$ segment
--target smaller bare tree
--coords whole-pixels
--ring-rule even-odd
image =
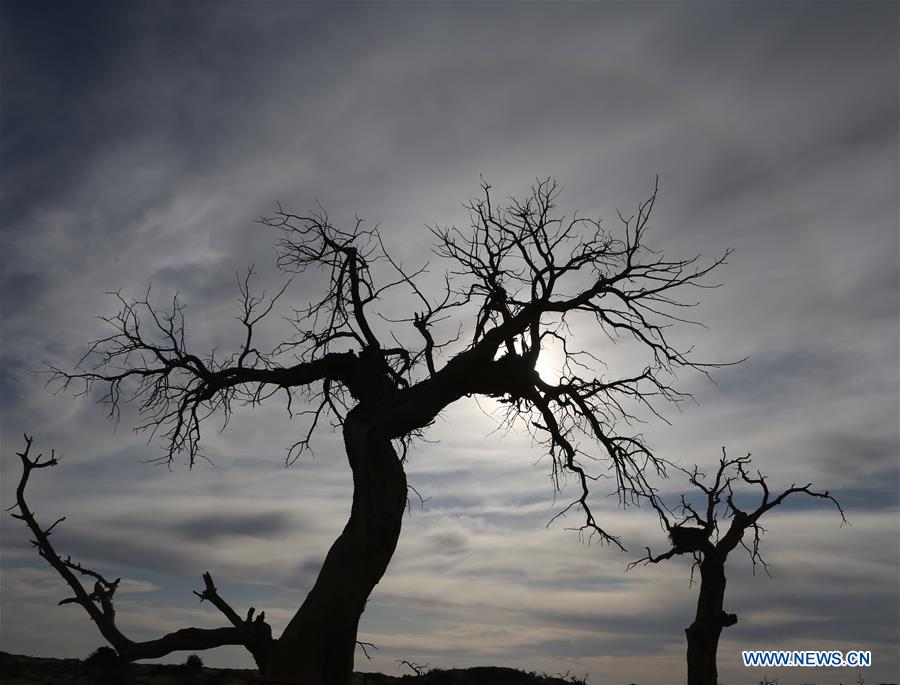
[[[255,609],[251,606],[244,619],[220,596],[209,572],[203,573],[204,589],[193,593],[202,601],[207,600],[227,617],[232,626],[208,629],[191,627],[180,629],[159,638],[142,641],[135,641],[127,637],[117,625],[113,597],[122,579],[110,580],[100,573],[58,553],[50,541],[54,528],[65,520],[63,516],[45,528],[39,521],[25,499],[25,490],[32,471],[59,465],[55,450],[48,459],[39,454],[35,457],[30,456],[33,438],[25,434],[25,449],[17,454],[22,461],[23,471],[16,490],[16,503],[9,507],[13,517],[24,522],[33,536],[30,541],[39,554],[67,583],[74,595],[60,601],[59,605],[76,604],[84,608],[103,636],[115,649],[124,662],[161,657],[177,650],[203,650],[222,645],[243,645],[259,662],[262,651],[272,643],[271,627],[265,620],[265,611],[255,616]],[[93,580],[93,587],[90,591],[81,580],[86,577],[88,586]]]
[[[760,518],[791,495],[800,493],[829,500],[838,508],[843,525],[847,520],[839,503],[828,491],[818,492],[811,489],[812,483],[802,486],[795,484],[773,496],[764,476],[757,470],[755,478],[749,473],[750,455],[729,459],[724,449],[711,485],[696,465],[690,470],[681,469],[688,477],[689,483],[700,491],[700,503],[695,506],[684,494],[675,510],[670,510],[656,494],[649,499],[668,535],[672,547],[665,552],[654,556],[648,547],[646,555],[628,565],[628,570],[640,564],[658,563],[681,554],[692,554],[691,585],[696,569],[700,571],[700,585],[695,620],[686,630],[687,648],[688,685],[717,685],[716,653],[722,629],[738,622],[736,614],[726,612],[723,607],[726,584],[725,565],[729,554],[740,545],[749,553],[754,573],[759,566],[771,577],[768,565],[760,554],[759,546],[764,529],[760,524]],[[735,489],[737,485],[752,486],[760,491],[760,501],[753,511],[744,511],[737,505]],[[753,538],[744,540],[748,531]],[[719,522],[729,521],[727,528]]]

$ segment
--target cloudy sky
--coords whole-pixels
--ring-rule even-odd
[[[31,503],[44,521],[69,516],[54,536],[58,549],[123,578],[119,622],[137,639],[189,625],[220,625],[220,617],[191,594],[209,569],[233,605],[264,608],[277,632],[301,602],[350,508],[350,473],[335,435],[322,431],[315,454],[284,470],[284,452],[300,431],[277,400],[238,412],[224,433],[211,426],[203,438],[213,463],[169,470],[140,463],[162,452],[131,432],[129,411],[116,431],[100,406],[48,389],[38,371],[47,362],[70,367],[103,330],[97,315],[114,312],[110,289],[129,296],[180,291],[188,307],[188,343],[199,351],[238,344],[236,272],[255,263],[259,288],[278,288],[270,234],[252,221],[281,203],[297,212],[321,203],[338,223],[359,215],[379,223],[387,244],[410,265],[429,259],[429,225],[466,223],[462,202],[475,195],[482,174],[502,197],[523,193],[537,177],[554,176],[562,183],[561,208],[613,220],[648,196],[659,173],[661,190],[648,241],[674,257],[735,251],[693,315],[708,325],[677,330],[705,359],[750,359],[715,374],[716,385],[685,373],[678,384],[698,400],[643,428],[656,452],[685,464],[711,465],[724,444],[734,453],[750,452],[774,484],[811,481],[841,498],[852,526],[816,502],[791,502],[769,517],[764,550],[775,577],[752,576],[745,556],[730,560],[727,608],[740,616],[719,646],[720,675],[725,683],[757,683],[762,675],[739,666],[741,648],[871,649],[875,659],[867,683],[896,678],[900,575],[898,512],[898,5],[894,3],[422,3],[2,3],[2,505],[12,503],[23,431],[36,435],[36,447],[65,454],[62,466],[34,477]],[[399,658],[444,667],[490,664],[590,676],[591,684],[681,682],[685,628],[692,619],[695,596],[685,560],[624,572],[643,546],[664,544],[653,516],[599,498],[596,506],[630,551],[583,545],[561,525],[544,526],[568,495],[555,496],[540,452],[523,436],[494,434],[495,421],[470,400],[446,410],[407,462],[409,480],[427,500],[408,515],[395,558],[363,615],[360,637],[378,646],[371,663],[358,654],[356,667],[397,674]],[[66,590],[29,549],[21,524],[3,517],[0,649],[46,656],[83,656],[102,642],[80,609],[55,606]],[[778,673],[782,683],[849,681],[856,673]],[[250,665],[243,651],[226,649],[203,655],[209,665]],[[314,284],[297,280],[287,295],[296,305],[316,294]],[[623,356],[598,342],[594,354],[610,360]],[[266,334],[272,341],[285,332],[276,319]],[[676,480],[664,486],[674,497],[685,485]]]

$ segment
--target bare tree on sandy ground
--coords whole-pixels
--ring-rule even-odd
[[[528,432],[548,455],[553,484],[574,477],[577,493],[559,516],[578,515],[578,533],[621,548],[620,539],[597,519],[591,504],[590,485],[603,478],[625,507],[651,491],[647,477],[664,473],[665,461],[653,453],[631,422],[640,406],[656,414],[660,402],[677,402],[688,396],[673,387],[676,372],[686,368],[706,374],[710,368],[670,341],[670,325],[686,323],[684,291],[711,286],[704,278],[728,257],[669,259],[643,243],[658,190],[610,232],[597,220],[557,211],[558,185],[550,179],[537,182],[525,196],[496,204],[487,182],[467,205],[470,227],[432,227],[436,256],[446,267],[436,286],[426,266],[409,271],[386,248],[379,230],[357,219],[351,227],[336,226],[323,210],[297,215],[281,209],[259,222],[276,231],[277,266],[293,277],[323,275],[327,283],[321,298],[293,310],[294,336],[267,352],[259,347],[256,332],[286,293],[286,286],[270,298],[252,292],[250,274],[240,280],[242,334],[233,352],[200,354],[189,348],[183,304],[176,297],[165,311],[152,305],[149,296],[131,301],[117,294],[119,313],[106,319],[111,334],[93,342],[75,370],[53,368],[54,380],[81,395],[99,394],[115,419],[123,402],[134,402],[145,420],[137,427],[163,439],[165,463],[181,457],[192,465],[201,456],[201,426],[212,414],[227,419],[236,408],[282,397],[290,413],[308,421],[288,453],[288,464],[307,450],[317,427],[328,421],[341,429],[354,487],[350,519],[328,552],[313,588],[279,637],[274,639],[262,616],[241,618],[219,595],[208,573],[200,596],[220,609],[232,626],[213,630],[189,628],[150,642],[133,642],[116,628],[112,599],[117,583],[57,555],[22,501],[18,504],[40,552],[62,575],[104,636],[126,661],[159,657],[172,651],[238,643],[248,648],[265,678],[319,685],[344,685],[352,671],[358,623],[368,598],[394,554],[409,493],[403,466],[410,446],[446,407],[466,397],[491,396],[505,409],[501,422]],[[584,340],[604,335],[642,360],[638,368],[619,374],[606,368],[603,359],[573,343],[575,333]],[[559,380],[542,378],[537,370],[541,352],[552,345],[561,350],[562,368]],[[79,573],[95,581],[92,593],[80,585]],[[36,462],[23,457],[26,470],[20,491]]]
[[[843,525],[847,520],[838,501],[827,492],[813,491],[811,483],[801,486],[794,484],[777,494],[771,492],[764,476],[757,470],[755,476],[749,473],[750,455],[729,459],[724,450],[711,484],[697,466],[683,471],[699,494],[699,500],[694,502],[684,495],[674,513],[654,494],[650,500],[668,534],[671,546],[666,552],[654,556],[648,548],[644,557],[629,564],[629,570],[640,564],[657,563],[682,554],[692,555],[691,584],[699,568],[700,582],[695,620],[687,629],[687,685],[718,685],[716,660],[719,639],[723,628],[737,623],[737,615],[723,609],[726,584],[725,565],[730,553],[739,546],[748,552],[754,571],[760,566],[769,576],[769,567],[760,553],[759,546],[764,529],[759,522],[765,514],[781,504],[791,495],[802,494],[831,501],[837,508]],[[738,503],[750,501],[751,496],[738,490],[738,486],[751,486],[759,492],[758,504],[745,512]]]

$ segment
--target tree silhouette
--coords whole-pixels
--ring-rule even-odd
[[[700,502],[696,507],[683,495],[673,514],[655,494],[649,498],[670,538],[671,548],[655,557],[647,547],[646,556],[629,564],[628,569],[640,564],[657,563],[682,554],[692,554],[691,584],[697,568],[700,573],[700,583],[695,620],[686,630],[688,685],[717,685],[716,654],[722,629],[737,623],[737,615],[723,609],[726,585],[725,566],[729,554],[740,544],[749,554],[754,574],[759,565],[769,575],[769,569],[759,550],[761,536],[765,531],[759,520],[769,511],[796,493],[829,500],[838,508],[843,526],[847,521],[839,502],[827,492],[817,492],[811,489],[812,483],[802,486],[795,484],[773,496],[763,475],[758,470],[755,477],[749,474],[750,455],[729,459],[724,450],[711,485],[705,483],[705,477],[696,466],[686,473],[690,484],[700,491]],[[736,501],[735,485],[756,486],[760,491],[759,504],[750,511],[743,511]],[[718,524],[729,521],[724,533]],[[748,542],[743,537],[749,531],[753,538]]]
[[[524,197],[496,206],[487,183],[467,206],[470,229],[432,227],[436,255],[448,266],[436,288],[425,266],[410,272],[386,249],[379,231],[358,220],[346,229],[333,224],[323,209],[299,216],[281,209],[259,222],[277,231],[277,266],[291,276],[321,271],[328,280],[322,297],[293,312],[296,335],[267,353],[257,346],[255,334],[287,289],[268,299],[251,291],[251,270],[240,280],[242,341],[232,353],[199,355],[188,348],[183,305],[176,297],[167,311],[157,310],[148,297],[130,301],[118,294],[119,312],[106,320],[112,333],[94,342],[74,371],[53,368],[54,380],[84,396],[98,388],[114,419],[123,401],[136,403],[144,420],[138,427],[164,439],[164,462],[183,457],[191,466],[200,456],[201,424],[215,412],[227,418],[236,407],[283,396],[289,410],[308,421],[287,455],[288,464],[308,449],[316,427],[327,419],[340,426],[355,488],[348,522],[328,552],[312,590],[279,637],[274,639],[262,616],[241,618],[218,594],[209,573],[199,594],[226,615],[232,627],[213,630],[185,629],[151,642],[133,642],[115,628],[112,600],[117,584],[56,554],[22,499],[18,508],[34,534],[39,553],[61,574],[110,644],[127,660],[157,657],[174,650],[198,650],[224,644],[242,644],[251,651],[264,677],[319,685],[344,685],[352,672],[358,622],[371,591],[383,575],[397,543],[408,492],[403,466],[411,442],[449,405],[468,396],[492,396],[506,410],[502,421],[525,428],[548,454],[555,488],[569,475],[576,480],[577,494],[558,517],[578,513],[578,533],[621,547],[620,540],[597,521],[589,499],[591,483],[606,477],[624,506],[651,492],[646,477],[665,466],[628,422],[638,405],[655,412],[658,400],[676,402],[687,396],[670,385],[677,369],[710,370],[668,340],[668,326],[684,321],[681,292],[690,287],[716,287],[703,280],[728,254],[701,265],[699,257],[670,260],[644,246],[645,233],[657,196],[657,188],[613,234],[598,220],[557,212],[558,185],[550,179],[537,182]],[[633,346],[643,358],[638,371],[611,376],[595,353],[574,347],[572,330]],[[541,354],[550,345],[562,350],[562,377],[556,382],[541,377],[536,368]],[[20,492],[31,470],[47,465],[24,456],[25,472]],[[93,593],[81,587],[78,573],[95,579]]]

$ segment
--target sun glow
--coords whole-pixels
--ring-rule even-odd
[[[554,346],[546,346],[541,349],[535,368],[542,380],[548,383],[554,384],[558,384],[563,374],[563,370],[564,356],[561,350],[556,349]]]

